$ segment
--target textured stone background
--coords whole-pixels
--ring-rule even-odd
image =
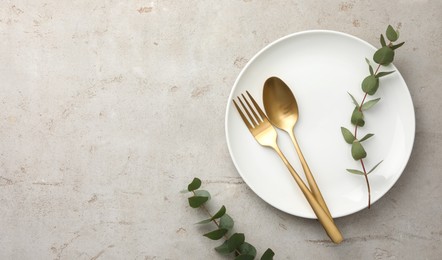
[[[192,224],[205,216],[203,212],[188,208],[186,197],[178,192],[195,176],[199,176],[213,196],[213,211],[224,203],[236,222],[236,230],[245,233],[261,254],[269,246],[277,253],[277,259],[440,259],[442,231],[442,121],[440,116],[442,93],[442,2],[435,0],[363,1],[260,1],[256,0],[202,1],[29,1],[4,1],[0,1],[0,228],[0,259],[225,259],[211,250],[217,243],[200,236],[206,230]],[[417,127],[414,151],[403,175],[387,195],[367,210],[336,220],[347,240],[339,246],[331,244],[316,221],[297,218],[278,211],[259,199],[244,183],[234,168],[227,150],[224,131],[224,117],[226,102],[234,81],[241,69],[254,54],[269,43],[285,35],[307,29],[331,29],[353,34],[377,46],[378,36],[389,23],[400,28],[405,45],[398,53],[395,63],[407,82],[415,104]]]

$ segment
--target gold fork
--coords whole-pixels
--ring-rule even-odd
[[[262,110],[247,90],[246,92],[253,105],[253,107],[242,93],[243,102],[239,96],[237,97],[241,105],[247,116],[242,111],[234,99],[233,102],[235,106],[245,124],[259,144],[263,146],[272,148],[279,156],[285,164],[301,190],[308,202],[311,206],[316,216],[330,238],[335,243],[340,243],[343,239],[342,235],[333,221],[327,214],[325,210],[321,206],[294,169],[281,151],[277,143],[277,133]],[[244,101],[247,105],[247,108],[244,103]]]

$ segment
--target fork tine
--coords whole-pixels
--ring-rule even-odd
[[[260,115],[263,121],[268,121],[267,117],[266,116],[254,99],[247,90],[246,92],[247,94],[251,100],[254,105],[256,109]]]
[[[239,96],[238,97],[238,101],[239,99],[240,103],[248,116],[248,117],[250,121],[254,128],[255,127],[258,125],[258,121],[255,121],[254,119],[247,108],[244,104]]]
[[[258,122],[258,125],[261,121],[262,122],[264,121],[262,120],[261,119],[256,113],[255,110],[250,104],[244,95],[245,94],[241,94],[246,103],[251,111],[254,117],[256,122]]]
[[[249,122],[243,113],[240,108],[237,104],[234,99],[232,100],[234,104],[242,119],[246,125],[249,129],[253,129],[253,127]]]

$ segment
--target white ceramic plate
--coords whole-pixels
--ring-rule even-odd
[[[362,98],[361,82],[369,73],[365,58],[371,59],[376,49],[366,42],[351,35],[333,31],[316,31],[301,32],[286,36],[270,44],[253,57],[244,68],[235,82],[228,101],[226,115],[226,137],[232,159],[239,173],[250,188],[265,201],[275,207],[290,214],[306,218],[316,218],[311,208],[285,166],[274,151],[259,145],[244,124],[232,103],[232,98],[248,90],[262,107],[262,94],[263,84],[268,77],[277,76],[286,82],[292,90],[298,102],[300,116],[294,131],[299,143],[331,212],[334,217],[342,217],[367,208],[367,190],[364,177],[347,173],[346,168],[360,169],[360,163],[352,159],[349,145],[343,141],[340,129],[341,125],[351,129],[350,116],[354,107],[347,91],[353,94],[359,102]],[[364,162],[369,169],[383,159],[383,163],[369,176],[373,204],[382,197],[396,182],[405,168],[412,150],[415,132],[415,118],[412,100],[404,79],[394,66],[390,65],[380,71],[396,70],[396,72],[380,79],[380,88],[374,97],[382,97],[378,104],[365,113],[366,125],[359,129],[358,138],[367,133],[375,133],[374,137],[363,143],[368,155]],[[303,172],[293,146],[287,134],[278,129],[278,142],[282,150],[297,171],[305,180]]]

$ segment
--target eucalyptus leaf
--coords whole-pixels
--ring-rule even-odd
[[[221,217],[226,213],[226,209],[224,205],[223,205],[219,211],[214,215],[213,216],[211,219],[212,220],[217,219]]]
[[[396,41],[398,38],[398,34],[390,24],[387,28],[386,33],[387,38],[392,42]]]
[[[348,128],[341,127],[341,132],[343,136],[345,141],[349,144],[352,144],[355,139],[356,139],[352,133],[352,132],[347,129]]]
[[[235,249],[237,248],[245,242],[245,235],[242,233],[234,233],[227,241],[228,243],[230,248]]]
[[[363,113],[356,107],[353,112],[351,118],[351,123],[354,125],[360,126],[364,126],[365,124],[365,122],[363,118]]]
[[[209,200],[211,197],[211,196],[209,192],[205,190],[198,190],[194,191],[195,196],[203,197],[207,197]]]
[[[357,101],[354,97],[353,95],[348,92],[347,92],[350,96],[352,100],[355,105],[355,106],[359,108],[359,105]]]
[[[374,75],[374,73],[373,69],[371,65],[369,65],[369,69],[370,75]]]
[[[194,178],[192,182],[188,185],[188,191],[191,191],[189,192],[196,190],[201,187],[201,180],[198,178]]]
[[[385,38],[384,37],[382,33],[380,36],[380,42],[382,47],[386,46]]]
[[[189,205],[193,208],[197,208],[199,207],[209,200],[209,198],[204,196],[193,196],[188,198]]]
[[[228,231],[229,230],[225,229],[220,228],[220,229],[215,230],[211,232],[207,233],[202,236],[204,236],[208,237],[210,239],[214,240],[218,240],[222,238]]]
[[[206,219],[204,220],[203,220],[199,222],[195,223],[196,224],[206,224],[211,222],[213,220],[211,219]]]
[[[228,229],[228,230],[232,229],[234,225],[234,221],[233,220],[228,214],[224,214],[220,219],[219,226],[221,228]]]
[[[375,75],[377,77],[375,78],[379,78],[390,74],[396,71],[389,71],[387,72],[380,72]]]
[[[346,169],[347,171],[353,174],[361,175],[365,175],[364,172],[360,171],[361,170],[350,169]]]
[[[369,75],[363,80],[361,86],[363,91],[371,95],[375,94],[378,89],[379,85],[379,79],[377,78],[373,75]]]
[[[361,142],[362,142],[368,139],[373,136],[375,135],[370,133],[368,134],[366,134],[363,138],[358,141]]]
[[[240,256],[236,256],[235,259],[236,260],[252,260],[256,257],[255,256],[249,255],[238,255]]]
[[[373,67],[372,67],[370,62],[366,57],[365,59],[369,67],[369,69],[370,75],[374,75]]]
[[[354,160],[359,160],[366,157],[366,155],[367,155],[365,150],[359,141],[354,141],[351,148],[352,158],[353,156]]]
[[[273,260],[273,257],[275,254],[269,247],[264,253],[261,258],[261,260]]]
[[[384,160],[381,161],[372,168],[367,174],[369,174],[375,170],[383,161]]]
[[[390,48],[388,46],[384,46],[376,51],[373,57],[373,60],[377,63],[383,65],[387,65],[391,63],[394,59],[394,51]]]
[[[378,99],[374,99],[366,102],[362,105],[361,110],[365,110],[364,111],[369,109],[375,105],[380,99],[381,98],[376,98]]]
[[[231,253],[242,244],[244,243],[245,239],[245,237],[243,233],[235,233],[221,245],[215,248],[216,251],[222,254],[227,254]]]
[[[367,58],[365,58],[366,63],[369,65],[371,64],[369,59]]]
[[[395,45],[393,45],[390,47],[393,51],[394,50],[402,46],[405,42],[400,43]]]
[[[217,251],[217,252],[224,255],[232,253],[234,250],[235,249],[230,249],[230,248],[227,241],[224,241],[224,243],[214,249]]]
[[[237,248],[241,255],[250,255],[254,257],[255,257],[257,253],[256,248],[252,245],[246,242],[245,242]]]

